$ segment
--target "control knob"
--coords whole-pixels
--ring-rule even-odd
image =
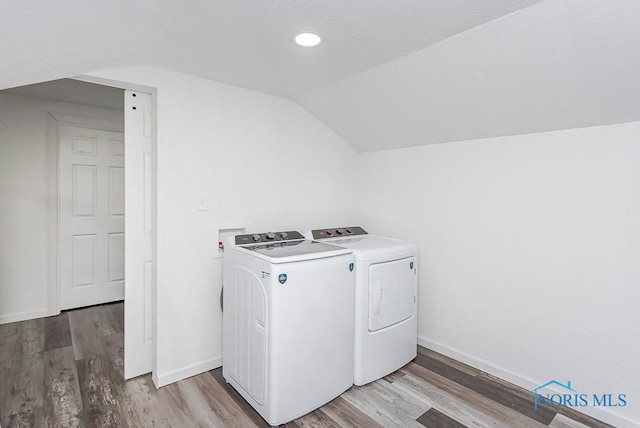
[[[261,236],[258,234],[254,234],[252,237],[253,241],[258,242],[261,240]]]
[[[344,229],[338,228],[340,229],[336,229],[336,233],[339,235],[345,234],[344,233]]]
[[[288,234],[286,232],[282,232],[280,235],[283,240],[286,240],[288,238]]]
[[[266,234],[266,238],[271,240],[275,239],[275,234],[273,232],[269,232]]]
[[[329,230],[327,230],[326,233],[329,237],[330,236],[332,235],[332,232]]]

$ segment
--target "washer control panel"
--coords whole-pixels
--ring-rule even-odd
[[[323,239],[341,237],[345,237],[362,235],[366,235],[367,233],[362,227],[356,226],[351,227],[344,227],[338,228],[320,229],[312,230],[313,239]]]
[[[236,245],[250,244],[255,243],[260,243],[277,242],[293,240],[304,239],[304,236],[300,233],[296,231],[284,231],[280,232],[270,232],[250,234],[238,235],[235,236],[235,241]]]

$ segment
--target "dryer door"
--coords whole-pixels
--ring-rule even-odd
[[[369,331],[376,331],[400,322],[413,316],[415,311],[415,257],[410,257],[404,259],[370,265],[369,273]]]

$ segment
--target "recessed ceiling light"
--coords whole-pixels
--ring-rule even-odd
[[[296,35],[294,39],[295,43],[301,46],[306,47],[312,47],[316,46],[322,42],[321,36],[317,34],[309,32],[304,32]]]

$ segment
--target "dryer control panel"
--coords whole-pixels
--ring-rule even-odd
[[[296,231],[283,231],[281,232],[271,232],[250,234],[238,235],[235,236],[235,241],[236,245],[250,244],[255,243],[260,243],[277,242],[293,240],[305,239],[303,235]]]
[[[368,234],[362,227],[356,226],[350,227],[333,228],[325,229],[320,229],[312,230],[313,239],[322,239],[353,236],[364,235]]]

